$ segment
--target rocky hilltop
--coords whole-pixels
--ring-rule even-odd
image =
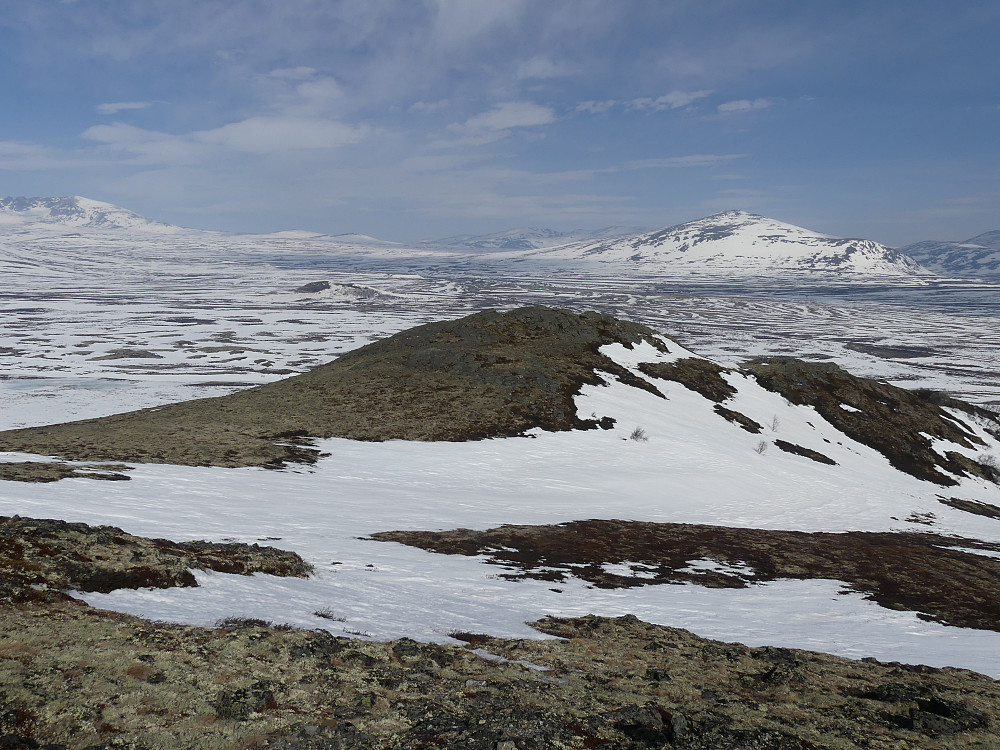
[[[573,398],[584,384],[602,384],[598,370],[646,389],[647,384],[598,351],[601,346],[614,343],[630,345],[644,340],[664,347],[653,329],[593,313],[578,314],[543,308],[524,308],[506,313],[486,311],[458,320],[424,325],[375,342],[303,374],[224,397],[191,401],[98,419],[0,433],[0,450],[40,453],[64,458],[223,466],[281,466],[285,461],[312,462],[319,458],[306,439],[332,437],[379,441],[393,439],[454,441],[518,435],[536,427],[551,430],[598,427],[598,421],[578,417]]]
[[[781,439],[766,442],[779,450],[835,466],[839,461],[829,452],[844,439],[857,441],[883,454],[898,471],[944,486],[956,485],[962,476],[994,481],[999,477],[993,442],[1000,438],[1000,418],[995,413],[929,392],[911,391],[849,374],[835,365],[784,358],[758,361],[728,369],[695,355],[646,326],[596,314],[528,306],[505,313],[489,310],[457,320],[423,325],[366,345],[305,373],[227,396],[189,401],[90,420],[0,432],[0,451],[18,451],[74,460],[281,468],[286,462],[313,463],[321,456],[313,439],[335,437],[371,441],[392,440],[459,441],[522,435],[535,428],[552,431],[610,428],[616,424],[615,414],[579,415],[575,399],[585,386],[602,386],[614,382],[666,399],[662,388],[674,382],[701,395],[732,428],[762,434],[764,422],[732,407],[743,391],[764,389],[781,395],[787,403],[814,407],[832,428],[829,435],[809,420],[810,446]],[[608,355],[616,347],[641,359],[633,367]],[[82,471],[53,464],[51,471],[80,476]],[[84,473],[99,478],[117,478],[92,467]],[[44,468],[33,463],[30,474],[37,479]],[[11,465],[5,468],[7,478],[17,478]]]

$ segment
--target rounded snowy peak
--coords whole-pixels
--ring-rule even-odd
[[[151,220],[131,211],[112,204],[80,196],[58,197],[10,197],[0,198],[0,224],[36,224],[83,228],[112,229],[127,229],[167,233],[180,231],[179,227]]]
[[[872,275],[914,275],[927,273],[919,264],[897,251],[867,239],[837,238],[746,211],[730,210],[655,231],[604,241],[575,243],[543,254],[547,259],[573,259],[602,263],[614,263],[648,272],[668,270],[694,273],[750,275],[769,274],[779,271],[800,272],[825,272]]]

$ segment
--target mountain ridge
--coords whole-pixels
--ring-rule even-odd
[[[258,234],[232,234],[239,238],[351,246],[373,257],[392,251],[382,261],[425,261],[429,250],[436,261],[454,264],[504,267],[510,264],[567,265],[589,271],[605,267],[624,273],[676,273],[744,277],[779,273],[850,278],[870,277],[919,278],[937,271],[956,273],[955,265],[935,261],[930,271],[905,252],[910,247],[918,257],[931,258],[932,253],[922,251],[924,243],[897,250],[864,238],[837,238],[746,211],[724,211],[706,217],[650,231],[616,225],[594,230],[557,231],[543,227],[517,228],[484,235],[457,235],[437,240],[408,243],[389,242],[368,235],[352,233],[332,235],[296,230]],[[149,219],[127,209],[79,196],[0,198],[0,228],[9,227],[14,230],[63,228],[137,232],[164,235],[201,232],[207,236],[220,233],[188,229]],[[976,245],[984,258],[976,267],[1000,268],[1000,250],[989,250],[987,245]],[[991,232],[972,239],[997,245],[1000,241]]]

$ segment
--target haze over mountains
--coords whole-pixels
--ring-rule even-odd
[[[480,270],[497,265],[553,267],[645,274],[669,273],[738,276],[789,274],[849,279],[867,277],[917,278],[934,275],[989,277],[1000,274],[1000,231],[988,232],[962,242],[920,242],[897,250],[868,239],[835,237],[744,211],[728,211],[654,231],[619,226],[563,232],[541,227],[518,228],[485,235],[460,235],[406,245],[355,233],[331,235],[295,230],[258,235],[231,235],[183,228],[148,219],[118,206],[77,196],[64,197],[0,198],[0,231],[57,230],[61,228],[140,232],[144,235],[196,234],[248,243],[282,243],[283,248],[327,253],[330,246],[340,246],[334,252],[376,258],[453,263]]]
[[[996,275],[1000,266],[1000,231],[995,230],[981,234],[963,241],[924,241],[905,246],[900,251],[913,258],[929,269],[938,273],[961,276]]]

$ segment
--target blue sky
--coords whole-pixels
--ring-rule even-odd
[[[116,203],[156,219],[193,227],[253,232],[297,228],[333,233],[358,232],[403,241],[532,225],[564,229],[619,225],[661,227],[736,207],[836,235],[868,237],[894,246],[923,239],[960,239],[1000,227],[1000,1],[973,0],[517,0],[0,0],[0,195],[82,195]]]

